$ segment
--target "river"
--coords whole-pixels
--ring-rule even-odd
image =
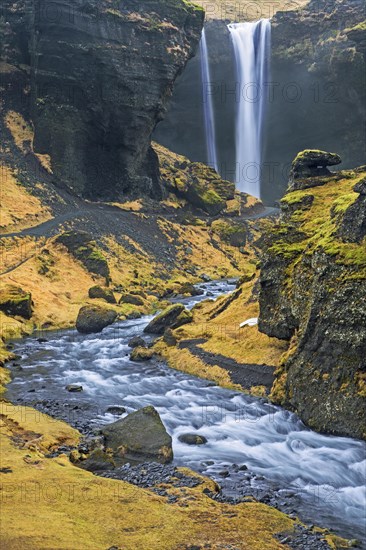
[[[161,362],[136,363],[130,362],[128,341],[132,336],[140,335],[152,316],[146,316],[140,319],[120,322],[95,335],[84,336],[73,330],[47,333],[47,342],[40,343],[34,336],[15,342],[15,353],[21,355],[20,366],[11,367],[13,378],[6,395],[12,402],[32,404],[66,420],[85,431],[116,420],[115,416],[105,411],[111,406],[123,406],[129,412],[147,405],[155,406],[173,440],[174,459],[176,464],[187,466],[218,480],[225,495],[237,497],[248,493],[248,486],[259,495],[275,490],[281,509],[296,512],[302,520],[335,530],[338,534],[365,541],[364,524],[366,495],[365,478],[366,470],[365,443],[355,439],[323,435],[308,429],[296,415],[261,399],[221,388],[211,382],[171,369]],[[204,295],[184,300],[189,308],[208,294],[214,297],[232,291],[235,287],[234,282],[212,282],[203,284]],[[189,446],[179,441],[177,436],[188,432],[196,432],[205,436],[209,443],[199,446]],[[82,384],[83,393],[71,394],[64,389],[67,384]],[[244,464],[249,470],[239,469]]]

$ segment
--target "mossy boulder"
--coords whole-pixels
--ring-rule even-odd
[[[72,255],[84,265],[87,270],[106,279],[108,282],[110,274],[108,263],[102,252],[90,234],[84,231],[70,231],[62,234],[56,238],[56,242],[63,244]]]
[[[116,299],[113,293],[110,289],[101,287],[102,286],[96,285],[92,287],[91,287],[88,292],[89,298],[94,299],[101,299],[111,304],[117,304]]]
[[[84,334],[93,333],[97,333],[101,331],[106,327],[111,324],[115,321],[117,317],[117,313],[113,310],[100,306],[87,305],[82,307],[79,311],[78,316],[76,322],[76,327],[79,332]]]
[[[179,294],[194,296],[198,296],[203,294],[203,289],[197,287],[191,283],[187,282],[184,282],[178,289]]]
[[[304,182],[296,181],[308,178],[312,178],[322,176],[329,176],[331,173],[327,167],[337,165],[342,162],[341,157],[337,154],[319,150],[304,150],[297,155],[292,163],[290,178],[290,190],[295,190],[304,189],[318,185],[323,185],[322,181],[315,181],[308,179]]]
[[[225,209],[226,205],[226,201],[221,198],[217,191],[209,187],[205,181],[194,180],[188,188],[185,194],[188,201],[195,207],[201,209],[210,215],[213,216],[217,215]]]
[[[192,321],[193,317],[190,311],[186,310],[184,305],[180,304],[174,304],[169,306],[163,311],[159,314],[145,327],[144,332],[154,334],[163,334],[167,328],[177,328]]]
[[[145,302],[141,296],[136,294],[129,293],[121,296],[120,301],[119,299],[119,304],[129,304],[137,306],[143,306]]]
[[[132,353],[131,351],[130,357],[131,361],[138,362],[142,362],[149,361],[154,356],[154,352],[153,349],[144,347],[136,346],[138,347],[133,348]]]
[[[247,226],[244,222],[240,223],[230,221],[230,220],[219,219],[212,222],[211,227],[212,231],[218,235],[223,241],[233,246],[238,247],[242,247],[246,245],[248,231]]]
[[[4,312],[6,315],[13,316],[20,316],[26,319],[30,319],[32,315],[32,302],[31,293],[25,291],[21,288],[17,286],[9,284],[5,284],[0,286],[0,310]]]
[[[154,461],[162,463],[168,463],[173,459],[172,440],[165,428],[156,409],[151,406],[147,406],[105,427],[101,430],[105,440],[105,448],[112,451],[114,460],[117,465],[129,462],[136,463],[140,463],[148,461]]]

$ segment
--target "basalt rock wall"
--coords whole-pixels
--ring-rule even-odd
[[[50,155],[55,179],[78,194],[91,199],[114,199],[126,194],[160,198],[162,193],[159,176],[158,160],[150,145],[151,135],[158,120],[162,119],[167,101],[172,92],[174,81],[196,49],[200,36],[204,16],[202,10],[183,0],[147,0],[137,3],[133,1],[59,0],[4,0],[0,22],[4,34],[0,45],[2,61],[16,67],[26,75],[28,91],[28,117],[34,125],[34,151]]]

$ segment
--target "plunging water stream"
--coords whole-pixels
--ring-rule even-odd
[[[262,147],[262,134],[265,110],[265,85],[268,81],[270,36],[271,28],[269,19],[261,19],[261,21],[230,24],[228,26],[232,40],[237,68],[238,106],[236,121],[236,182],[239,190],[260,198],[260,182]]]
[[[206,146],[207,152],[207,164],[218,172],[218,163],[216,146],[215,126],[212,93],[212,84],[210,72],[209,60],[207,43],[205,29],[203,29],[200,44],[201,73],[202,83],[202,95],[205,131]]]
[[[48,335],[48,341],[41,344],[33,337],[17,343],[15,351],[23,356],[22,370],[15,372],[6,396],[14,402],[30,402],[33,398],[38,403],[57,402],[62,410],[68,412],[70,422],[77,424],[79,420],[95,426],[115,421],[116,417],[106,411],[111,405],[124,406],[129,412],[150,404],[156,407],[167,429],[172,436],[175,461],[218,479],[226,492],[234,494],[246,473],[233,465],[244,465],[257,474],[258,486],[264,477],[286,494],[291,491],[297,495],[296,511],[305,520],[331,528],[346,536],[362,539],[366,492],[364,484],[366,467],[365,444],[354,439],[321,435],[306,428],[297,416],[265,401],[239,392],[226,390],[207,381],[169,368],[165,364],[154,361],[144,364],[130,362],[128,342],[131,337],[141,333],[151,317],[145,317],[138,320],[120,322],[97,335],[82,336],[73,330]],[[234,289],[234,284],[210,283],[205,286],[205,295],[186,300],[189,307],[206,296],[207,290],[215,296]],[[187,432],[196,432],[205,436],[209,443],[199,446],[187,446],[178,440],[179,435]],[[81,384],[85,390],[79,394],[69,394],[64,387],[73,383]],[[219,474],[224,468],[228,475],[224,480]]]

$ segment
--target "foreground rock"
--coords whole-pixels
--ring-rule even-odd
[[[26,319],[30,319],[32,315],[32,299],[30,293],[17,286],[9,284],[0,286],[0,310],[4,312],[6,315],[13,316],[20,316]]]
[[[143,332],[160,335],[165,333],[163,332],[168,328],[174,329],[191,322],[193,318],[192,313],[185,309],[184,305],[180,304],[173,304],[167,308],[153,319],[145,328]]]
[[[84,334],[93,333],[97,333],[101,331],[106,327],[110,325],[115,321],[117,317],[117,313],[113,310],[105,308],[101,306],[91,306],[87,305],[82,307],[79,312],[76,322],[76,327],[79,332]]]
[[[110,448],[113,453],[113,457],[117,465],[129,462],[138,463],[146,461],[154,461],[162,463],[168,463],[173,459],[172,440],[165,428],[156,409],[152,406],[148,406],[128,415],[127,417],[107,426],[101,430],[105,438],[105,448]]]

